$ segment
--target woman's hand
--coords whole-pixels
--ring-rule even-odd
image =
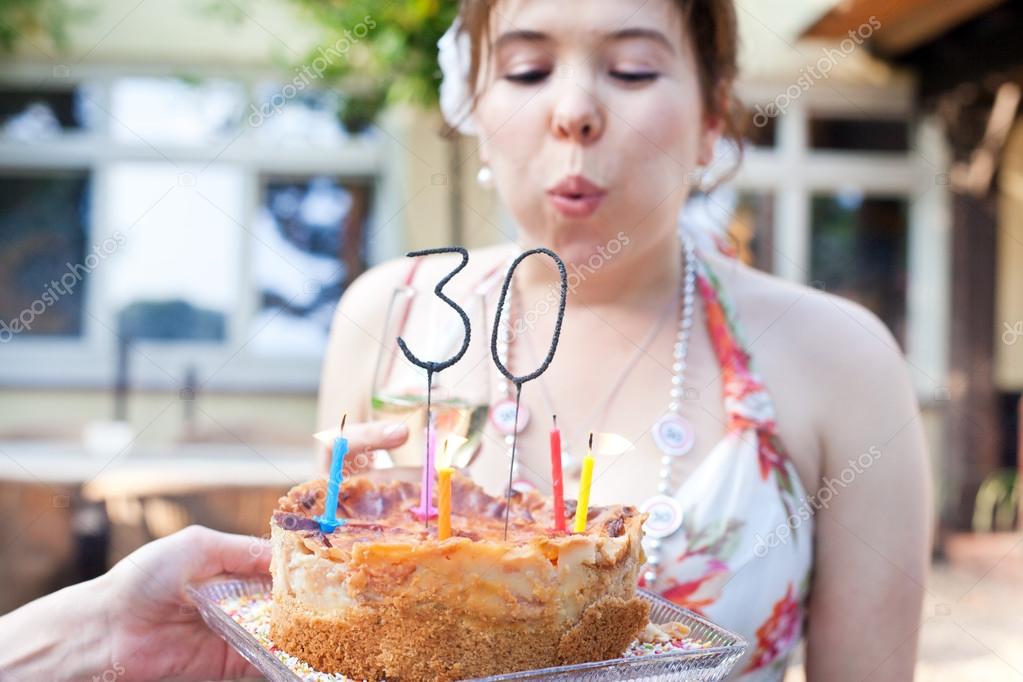
[[[400,421],[374,421],[362,423],[346,423],[343,435],[348,439],[348,453],[345,457],[343,473],[346,477],[372,468],[374,451],[395,448],[401,445],[407,440],[409,433],[407,424]],[[323,471],[329,471],[331,460],[331,449],[323,448],[318,451],[318,466]]]
[[[226,534],[195,525],[139,548],[98,579],[75,585],[26,605],[0,619],[0,678],[61,680],[68,679],[98,679],[122,682],[171,678],[178,680],[222,680],[258,674],[246,661],[205,625],[185,593],[185,585],[226,573],[245,575],[268,573],[270,553],[268,542],[254,537]]]

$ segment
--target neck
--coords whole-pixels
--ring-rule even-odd
[[[529,242],[527,238],[520,238],[519,245],[523,251],[545,245],[564,259],[568,277],[568,303],[592,306],[608,304],[621,305],[658,305],[665,293],[674,292],[682,275],[681,241],[676,229],[663,230],[664,236],[646,243],[633,238],[626,246],[623,239],[615,245],[599,246],[588,252],[574,252],[546,244]],[[524,291],[561,286],[558,270],[550,258],[532,257],[521,263],[515,274],[517,286]]]

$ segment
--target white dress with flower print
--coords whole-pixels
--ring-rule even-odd
[[[778,439],[773,404],[764,386],[751,369],[749,355],[737,331],[734,315],[716,277],[701,259],[696,282],[704,304],[708,328],[722,372],[728,425],[727,435],[674,493],[683,510],[683,528],[661,543],[661,575],[653,589],[667,599],[704,615],[710,620],[743,636],[749,644],[748,652],[738,664],[733,678],[744,682],[781,680],[792,652],[801,639],[813,559],[813,524],[800,478]]]

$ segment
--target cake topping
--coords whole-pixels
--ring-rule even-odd
[[[297,486],[280,499],[273,517],[274,523],[285,530],[302,532],[307,540],[326,548],[350,549],[356,543],[382,540],[422,542],[438,538],[436,527],[425,528],[414,514],[414,508],[419,501],[420,493],[418,484],[405,481],[376,482],[366,477],[356,477],[342,483],[338,499],[338,514],[347,519],[346,524],[324,535],[315,519],[323,510],[327,482],[320,479]],[[452,540],[502,540],[506,512],[509,524],[507,543],[522,544],[538,539],[553,539],[570,535],[554,529],[553,506],[545,497],[534,491],[513,493],[508,499],[493,496],[467,477],[457,472],[452,476]],[[638,512],[632,507],[590,507],[587,514],[588,526],[587,534],[616,538],[623,535],[627,520]],[[565,515],[574,513],[576,505],[574,500],[565,500]]]

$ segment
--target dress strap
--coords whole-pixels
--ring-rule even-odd
[[[710,338],[722,372],[724,400],[730,429],[743,429],[753,427],[773,434],[776,427],[773,403],[761,379],[753,370],[750,352],[739,327],[734,305],[714,273],[704,259],[697,258],[697,286],[704,304],[706,321]]]
[[[752,367],[752,358],[740,332],[734,305],[714,273],[703,259],[697,258],[697,285],[704,303],[709,334],[720,365],[723,379],[723,394],[729,432],[754,431],[760,475],[765,481],[773,475],[777,482],[786,510],[792,513],[795,505],[797,474],[778,433],[774,405],[765,385]]]

